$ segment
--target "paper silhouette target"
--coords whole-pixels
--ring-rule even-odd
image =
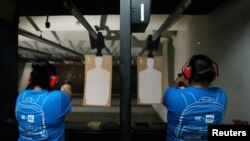
[[[112,70],[112,57],[109,55],[100,56],[90,55],[86,55],[85,58],[85,81],[83,105],[96,106],[111,106],[111,90]]]
[[[137,62],[137,73],[138,77],[137,81],[138,87],[137,103],[140,104],[157,104],[162,103],[162,57],[157,56],[153,58],[142,57],[138,57]]]

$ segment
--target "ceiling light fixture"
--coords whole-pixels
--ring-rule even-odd
[[[46,19],[45,26],[46,28],[50,28],[50,22],[47,20],[49,20],[49,16],[48,15]]]

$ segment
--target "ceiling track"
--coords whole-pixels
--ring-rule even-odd
[[[43,52],[36,50],[24,47],[20,46],[17,48],[24,51],[26,51],[36,54],[40,55],[47,56],[51,57],[52,55],[48,53]]]
[[[51,41],[44,38],[40,36],[38,36],[23,29],[19,28],[18,33],[23,36],[30,38],[43,43],[51,46],[64,51],[75,55],[78,56],[79,59],[82,59],[83,58],[83,54],[77,52],[68,48],[63,46]]]
[[[158,40],[157,39],[161,34],[163,32],[166,30],[167,30],[181,17],[183,12],[191,5],[192,1],[193,0],[182,0],[181,2],[174,11],[163,23],[160,27],[154,34],[152,40],[154,41]]]
[[[65,0],[64,3],[64,5],[75,17],[86,29],[92,37],[96,40],[98,39],[98,35],[88,22],[82,15],[80,12],[71,0]],[[104,48],[107,52],[107,53],[113,56],[111,52],[107,47],[106,44]]]

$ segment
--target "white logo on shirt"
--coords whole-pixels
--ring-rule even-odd
[[[28,115],[28,122],[34,123],[34,115]]]
[[[195,120],[197,121],[201,121],[202,117],[200,116],[195,116]]]
[[[206,115],[205,122],[208,123],[213,123],[214,121],[214,115]]]

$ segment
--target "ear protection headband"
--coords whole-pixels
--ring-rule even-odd
[[[54,88],[56,85],[59,79],[60,78],[56,75],[52,75],[50,78],[49,86],[52,88]],[[32,76],[30,73],[29,80],[28,78],[29,83],[32,83]]]
[[[190,65],[189,67],[189,63],[191,59],[191,57],[184,65],[182,69],[182,73],[183,72],[185,78],[189,80],[190,78],[191,80],[192,75],[191,77],[192,71],[192,69]],[[214,70],[215,74],[214,78],[215,80],[217,76],[218,78],[219,74],[218,71],[218,67],[217,63],[213,62],[215,61],[210,60],[214,66]]]

